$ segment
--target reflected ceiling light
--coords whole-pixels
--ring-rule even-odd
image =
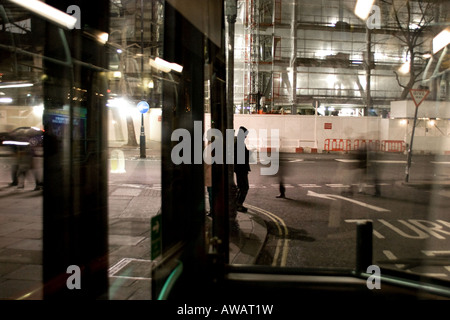
[[[35,0],[9,0],[17,5],[22,7],[38,15],[43,18],[53,22],[59,26],[66,29],[74,29],[77,21],[75,17],[70,15],[51,6],[41,1]]]
[[[107,43],[109,38],[109,34],[105,32],[101,32],[97,37],[99,42],[103,43],[101,44],[105,44]]]
[[[12,98],[4,97],[5,98],[0,98],[0,103],[12,103],[13,99]]]
[[[433,38],[433,54],[437,53],[439,51],[450,43],[450,26],[442,31],[437,35]]]
[[[173,70],[179,73],[181,73],[183,71],[183,67],[180,65],[175,63],[171,63],[172,69]]]
[[[29,87],[33,86],[33,84],[31,83],[15,83],[13,84],[8,84],[0,85],[0,89],[14,88]]]
[[[25,146],[31,144],[28,142],[17,141],[11,140],[5,140],[4,142],[3,140],[3,145],[14,145]]]
[[[174,71],[181,73],[183,69],[184,68],[180,65],[175,63],[171,63],[158,57],[155,60],[151,59],[150,60],[150,65],[155,68],[164,72],[168,73],[173,70]]]
[[[87,36],[96,41],[97,41],[102,44],[106,44],[108,42],[109,38],[109,34],[106,32],[92,28],[88,26],[87,26],[83,29],[83,33]]]
[[[357,0],[357,2],[354,11],[355,13],[360,19],[365,20],[366,20],[374,3],[374,0]]]
[[[164,60],[158,58],[155,59],[157,60],[151,59],[150,60],[150,66],[151,66],[163,72],[169,73],[171,70],[172,69],[168,66],[166,65],[169,64],[170,63],[166,62],[167,63],[167,64],[164,64],[161,63],[161,60],[164,61]],[[159,63],[157,62],[158,60],[159,62]]]

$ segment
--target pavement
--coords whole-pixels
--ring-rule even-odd
[[[109,277],[110,285],[109,300],[151,300],[151,270],[153,263],[150,258],[151,241],[150,236],[150,219],[159,212],[161,197],[161,187],[157,183],[147,186],[109,182],[109,189]],[[9,166],[4,157],[1,162],[0,187],[0,300],[42,300],[42,294],[42,191],[35,191],[31,177],[26,181],[24,190],[9,186]],[[254,264],[257,257],[266,239],[267,231],[264,221],[249,209],[248,213],[238,213],[236,220],[239,226],[238,236],[230,237],[230,251],[229,258],[230,264]],[[139,161],[159,161],[160,144],[150,142],[146,147],[147,157]],[[110,145],[110,153],[114,150],[123,150],[126,157],[139,157],[139,148],[119,145]]]

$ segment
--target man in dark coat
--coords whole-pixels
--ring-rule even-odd
[[[246,198],[249,189],[249,185],[248,174],[251,171],[249,161],[250,153],[245,144],[245,139],[249,132],[245,127],[241,126],[235,139],[234,148],[234,171],[236,175],[237,191],[237,211],[243,212],[247,212],[248,210],[243,204]]]

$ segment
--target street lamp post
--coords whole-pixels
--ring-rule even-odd
[[[149,106],[147,102],[146,101],[142,101],[138,103],[139,112],[140,110],[141,114],[141,119],[140,142],[140,158],[146,158],[145,141],[144,118],[144,113],[145,113],[149,110]],[[143,76],[144,70],[144,1],[142,0],[140,1],[141,17],[141,72],[141,76]]]
[[[149,109],[149,104],[145,101],[140,101],[137,105],[137,107],[141,114],[141,121],[140,140],[140,158],[146,158],[146,149],[145,138],[144,119],[144,115]]]
[[[237,15],[237,0],[225,0],[225,14],[227,18],[228,26],[228,32],[227,36],[228,44],[227,49],[228,61],[226,79],[227,79],[226,88],[227,92],[226,111],[226,118],[221,127],[223,131],[234,128],[234,62],[235,26]],[[237,188],[234,182],[234,176],[233,165],[228,165],[224,173],[226,176],[225,180],[227,185],[227,190],[223,193],[228,195],[223,198],[235,199],[237,192]],[[222,223],[228,224],[228,227],[231,228],[235,221],[237,213],[237,209],[234,201],[230,201],[228,207],[228,212],[224,212]],[[216,222],[215,227],[219,239],[226,239],[225,232],[229,232],[230,229],[220,230],[224,228],[219,228],[220,224]],[[228,254],[229,248],[228,241],[224,241],[221,246],[221,251],[224,255],[224,259],[228,262]],[[227,148],[227,154],[233,151]],[[213,219],[218,221],[220,219]]]
[[[315,109],[314,126],[314,148],[317,148],[317,123],[318,109],[320,105],[320,101],[318,100],[314,100],[313,105],[313,106]]]
[[[141,117],[141,122],[140,139],[140,158],[146,158],[145,143],[145,138],[144,121],[144,115],[142,112]]]

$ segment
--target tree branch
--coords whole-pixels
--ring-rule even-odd
[[[393,73],[395,74],[398,85],[404,89],[407,87],[403,85],[402,85],[400,81],[398,73],[394,70]]]

